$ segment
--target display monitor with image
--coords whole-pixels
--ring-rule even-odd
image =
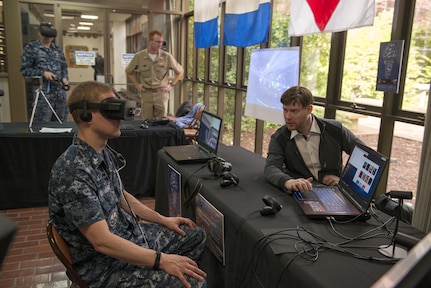
[[[246,98],[245,115],[254,118],[279,124],[284,124],[282,110],[282,106],[280,99],[284,91],[291,87],[299,85],[299,47],[291,47],[289,48],[278,48],[258,49],[251,52],[248,84]]]

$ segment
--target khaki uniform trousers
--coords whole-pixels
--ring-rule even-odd
[[[169,94],[164,92],[160,91],[160,89],[147,89],[143,92],[141,92],[141,119],[148,119],[156,117],[166,117],[169,97]]]

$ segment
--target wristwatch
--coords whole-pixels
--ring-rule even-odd
[[[171,81],[169,81],[169,83],[167,84],[169,84],[173,87],[176,85]]]

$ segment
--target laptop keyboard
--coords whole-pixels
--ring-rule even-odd
[[[330,188],[317,188],[313,189],[314,193],[316,193],[321,200],[322,205],[325,207],[326,211],[331,212],[349,212],[350,210],[340,197]]]

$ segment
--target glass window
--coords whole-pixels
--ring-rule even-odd
[[[256,119],[251,117],[243,116],[242,118],[241,129],[241,133],[240,146],[252,152],[254,152],[255,144],[255,133]]]
[[[224,94],[224,98],[223,121],[223,126],[224,128],[223,133],[223,137],[222,142],[227,145],[233,145],[234,122],[234,115],[235,99],[235,90],[231,89],[226,89]]]
[[[355,29],[348,30],[347,38],[345,59],[342,88],[341,100],[377,106],[382,106],[383,95],[383,91],[376,91],[376,85],[377,67],[381,42],[385,42],[390,41],[394,8],[394,0],[377,0],[375,14],[374,25]]]
[[[198,56],[197,54],[198,60],[197,58],[198,64],[198,74],[197,76],[199,80],[203,81],[205,78],[205,49],[197,49]]]
[[[218,102],[218,87],[210,85],[208,88],[209,90],[209,108],[212,113],[217,114]],[[224,118],[227,115],[223,115]]]
[[[288,29],[290,18],[290,1],[280,0],[272,0],[273,6],[272,13],[271,34],[271,41],[270,48],[285,47],[290,47],[290,38],[288,34]]]
[[[200,83],[199,83],[197,85],[197,100],[195,100],[199,103],[204,103],[204,84]]]
[[[422,149],[422,145],[424,128],[423,126],[414,125],[396,121],[395,126],[391,154],[391,160],[389,168],[387,191],[393,190],[412,191],[413,193],[413,197],[412,201],[408,201],[406,202],[414,205],[415,201],[419,171],[420,159]]]
[[[219,77],[219,66],[220,68],[219,62],[220,64],[219,57],[219,46],[212,46],[210,50],[211,57],[210,76],[210,81],[218,82]]]
[[[235,84],[236,83],[237,67],[237,48],[232,46],[226,46],[226,55],[227,53],[226,60],[226,71],[225,69],[226,76],[225,83]]]
[[[374,134],[378,135],[379,133],[380,122],[380,118],[354,113],[338,110],[336,113],[336,120],[340,121],[342,124],[360,138],[360,135],[369,134]]]
[[[412,36],[407,69],[404,93],[402,104],[402,109],[415,112],[425,113],[428,101],[429,94],[431,74],[431,7],[428,0],[416,0],[414,20],[412,32]]]
[[[325,97],[326,93],[327,82],[329,67],[329,58],[331,37],[331,33],[324,33],[320,34],[316,34],[304,36],[301,59],[300,76],[300,84],[311,90],[315,96],[321,97]]]

